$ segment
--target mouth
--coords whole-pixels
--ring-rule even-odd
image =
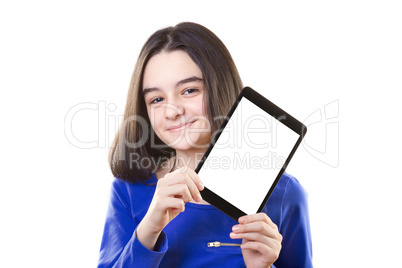
[[[192,122],[188,122],[183,124],[176,125],[168,128],[167,130],[171,132],[179,132],[191,126],[195,121],[190,121]]]

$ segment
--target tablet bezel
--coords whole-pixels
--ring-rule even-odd
[[[220,128],[216,133],[205,153],[196,167],[195,172],[198,174],[220,136],[243,97],[247,99],[285,125],[300,136],[297,140],[290,153],[279,172],[274,182],[268,191],[259,208],[256,212],[257,213],[261,212],[281,177],[294,154],[301,142],[307,131],[307,127],[302,123],[296,119],[279,107],[251,88],[246,86],[240,93]],[[212,191],[205,186],[203,191],[201,191],[202,198],[209,203],[237,221],[242,216],[247,214]]]

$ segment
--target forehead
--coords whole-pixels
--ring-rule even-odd
[[[190,57],[187,53],[183,51],[177,50],[178,51],[166,52],[162,52],[155,55],[149,60],[145,68],[143,76],[143,88],[152,87],[157,87],[161,88],[165,87],[174,86],[177,82],[187,78],[195,76],[198,77],[203,78],[202,73],[200,69]]]

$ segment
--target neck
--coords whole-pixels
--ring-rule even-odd
[[[163,178],[166,174],[171,172],[176,169],[178,169],[182,167],[187,167],[193,170],[196,168],[199,162],[204,154],[206,150],[205,148],[203,149],[198,150],[194,150],[188,151],[190,150],[182,151],[176,150],[176,157],[172,157],[167,163],[164,168],[162,168],[155,172],[158,179]]]
[[[175,164],[176,168],[187,167],[194,170],[197,166],[199,162],[207,149],[203,148],[198,150],[194,150],[180,151],[176,150],[176,162]]]

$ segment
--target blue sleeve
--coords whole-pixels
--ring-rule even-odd
[[[167,250],[167,240],[164,232],[162,232],[155,247],[156,251],[152,251],[144,247],[137,238],[135,230],[139,222],[137,222],[133,219],[131,211],[130,199],[127,188],[125,183],[116,179],[113,183],[112,188],[101,245],[98,267],[157,267],[162,259]]]
[[[281,210],[281,223],[279,227],[279,230],[283,237],[282,243],[282,247],[279,258],[275,263],[275,267],[280,268],[285,268],[290,267],[294,268],[301,267],[306,268],[313,267],[312,262],[312,246],[309,217],[307,194],[298,181],[292,177],[288,182],[285,189],[282,201]]]

